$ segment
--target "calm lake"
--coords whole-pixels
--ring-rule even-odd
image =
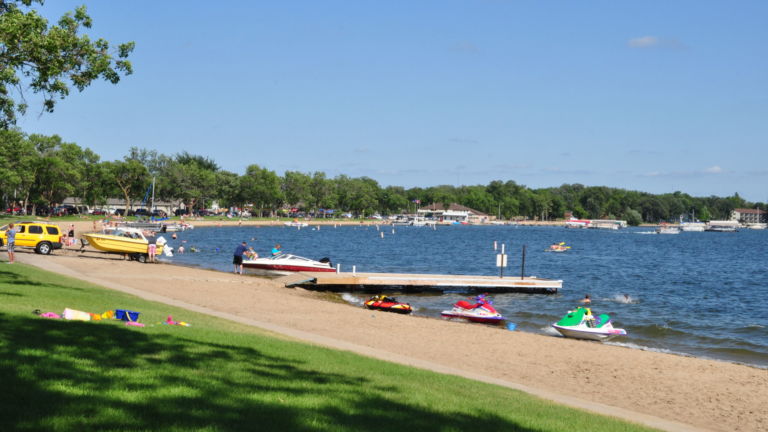
[[[678,235],[656,235],[651,228],[632,228],[616,231],[517,226],[440,226],[435,229],[423,227],[357,226],[307,228],[255,227],[200,228],[180,233],[175,241],[165,234],[171,246],[184,245],[188,252],[164,259],[169,262],[232,272],[232,253],[237,244],[244,240],[264,257],[275,243],[281,244],[285,252],[316,259],[328,257],[345,271],[381,272],[496,275],[494,242],[506,245],[510,262],[504,273],[519,275],[521,246],[527,246],[525,275],[564,280],[562,291],[555,295],[499,294],[494,297],[494,305],[518,330],[559,336],[550,326],[589,292],[593,300],[592,308],[598,312],[611,314],[616,327],[625,328],[630,335],[608,343],[636,348],[718,359],[768,367],[768,268],[766,264],[768,231],[743,230],[735,233],[685,232]],[[467,295],[457,293],[440,295],[398,295],[398,300],[412,303],[418,315],[440,318],[440,312]],[[544,252],[551,243],[563,241],[572,248],[564,253]],[[368,297],[362,294],[343,294],[348,302],[360,305]],[[192,246],[200,252],[189,252]]]

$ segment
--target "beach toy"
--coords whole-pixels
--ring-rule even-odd
[[[144,327],[146,326],[142,323],[134,322],[132,321],[128,321],[130,322],[125,322],[126,327],[127,326]]]
[[[63,315],[64,319],[68,320],[91,321],[91,314],[81,311],[65,308]]]
[[[51,312],[45,312],[47,313],[42,313],[38,315],[41,317],[46,318],[57,319],[61,319],[61,316],[55,313]]]
[[[116,309],[114,314],[114,318],[118,320],[133,322],[138,321],[140,313],[138,312],[127,310],[120,309]]]
[[[177,322],[173,320],[171,315],[169,315],[164,323],[165,324],[169,325],[186,326],[186,327],[191,326],[187,323],[182,321],[178,322]]]
[[[516,329],[516,324],[514,323],[508,322],[506,326],[508,330],[513,331]]]

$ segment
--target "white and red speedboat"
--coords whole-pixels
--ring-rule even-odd
[[[243,259],[243,268],[263,270],[273,272],[282,272],[286,273],[293,272],[334,272],[335,270],[329,258],[323,258],[319,261],[314,260],[290,254],[278,254],[271,257],[251,259]]]
[[[446,318],[459,318],[474,322],[490,324],[501,324],[506,319],[492,306],[492,302],[483,295],[477,295],[475,305],[465,300],[460,300],[454,304],[452,310],[448,311],[444,311],[440,314]]]

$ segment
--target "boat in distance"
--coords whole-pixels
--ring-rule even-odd
[[[335,272],[336,270],[332,265],[330,259],[324,258],[318,261],[295,255],[283,253],[264,258],[246,259],[243,260],[243,268],[263,270],[273,272],[283,272],[287,273],[294,272]]]
[[[658,234],[680,234],[681,230],[680,228],[676,226],[663,225],[659,227],[654,231]]]
[[[92,247],[98,250],[105,252],[129,254],[148,254],[149,241],[140,229],[125,227],[107,228],[101,232],[84,233],[83,236]],[[156,243],[156,252],[159,256],[163,251],[164,240],[161,236]]]

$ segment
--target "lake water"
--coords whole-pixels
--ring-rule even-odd
[[[550,326],[589,292],[595,312],[611,314],[615,326],[627,329],[629,336],[608,343],[626,346],[744,363],[768,368],[768,268],[766,264],[768,231],[743,230],[736,233],[685,232],[678,235],[655,235],[650,228],[632,228],[616,231],[517,226],[441,226],[436,229],[418,227],[324,226],[318,228],[253,227],[199,228],[178,234],[179,239],[168,241],[173,248],[183,244],[188,252],[165,260],[170,262],[232,272],[232,253],[237,244],[244,240],[264,257],[275,243],[281,243],[285,252],[316,259],[329,256],[334,263],[340,263],[345,271],[379,272],[496,275],[494,242],[506,244],[510,262],[504,274],[520,275],[520,248],[527,246],[525,275],[564,280],[562,291],[555,295],[496,294],[493,305],[522,331],[558,335]],[[440,295],[398,295],[398,299],[413,304],[416,314],[438,318],[441,312],[466,295],[456,293]],[[566,253],[544,252],[551,243],[562,241],[573,247]],[[346,301],[361,305],[367,296],[360,294],[344,294]],[[188,251],[193,247],[200,250],[196,254]]]

